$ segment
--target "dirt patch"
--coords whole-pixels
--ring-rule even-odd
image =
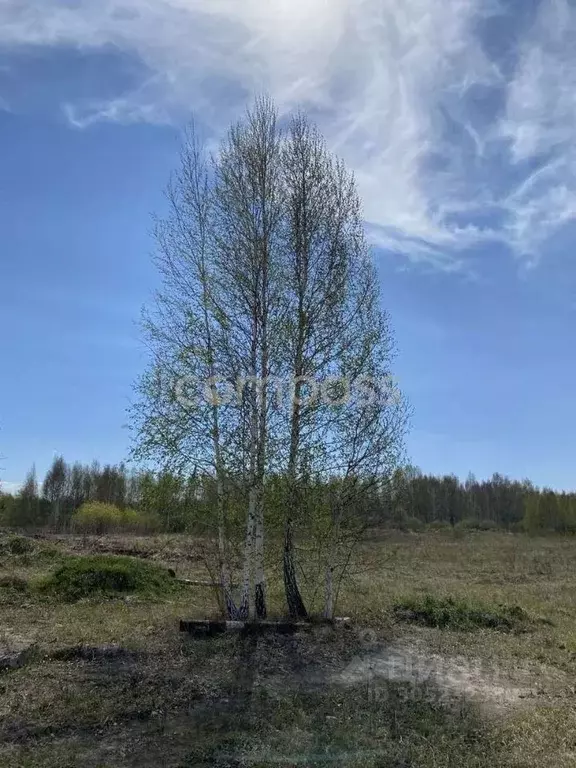
[[[498,754],[498,742],[465,701],[458,710],[409,693],[411,686],[396,678],[386,685],[387,695],[379,699],[366,694],[362,667],[353,675],[354,663],[367,657],[367,639],[352,629],[321,627],[294,635],[230,636],[196,639],[175,635],[172,646],[136,654],[121,646],[71,646],[9,678],[0,709],[0,762],[10,768],[28,764],[54,768],[69,765],[151,768],[160,765],[170,768],[252,767],[349,765],[353,768],[420,765],[441,765],[452,768],[477,768],[481,765],[504,765]],[[34,696],[22,695],[33,688]]]
[[[352,686],[364,682],[376,695],[379,684],[404,683],[416,686],[421,690],[428,688],[435,697],[446,700],[465,697],[495,710],[524,705],[529,702],[548,703],[571,694],[571,684],[568,675],[557,670],[541,665],[516,664],[513,670],[507,669],[497,663],[477,658],[451,657],[426,651],[424,645],[416,642],[398,642],[357,657],[344,669],[331,677],[331,682],[346,686]]]
[[[53,652],[49,656],[50,659],[61,661],[82,660],[91,662],[117,660],[134,661],[143,658],[145,654],[142,652],[131,651],[118,645],[91,646],[81,644],[59,649]]]
[[[0,671],[20,668],[30,661],[35,656],[36,648],[35,643],[31,640],[19,636],[0,633]]]

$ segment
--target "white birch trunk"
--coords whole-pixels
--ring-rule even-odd
[[[256,618],[261,619],[266,618],[266,586],[264,564],[264,521],[263,494],[261,489],[258,488],[255,512],[254,527],[254,593]]]
[[[226,545],[226,524],[224,504],[224,489],[221,474],[221,470],[217,469],[217,505],[218,527],[218,546],[220,573],[220,578],[223,600],[223,605],[227,618],[232,619],[237,619],[238,610],[235,604],[232,589]]]
[[[325,593],[324,618],[328,619],[332,619],[334,614],[334,594],[333,575],[334,567],[330,561],[326,566],[325,581]]]
[[[251,488],[249,494],[249,499],[244,556],[243,576],[242,593],[240,607],[240,617],[253,620],[255,616],[255,603],[253,597],[254,573],[255,547],[255,530],[256,498],[255,489]]]
[[[331,529],[329,533],[329,541],[327,549],[327,557],[325,573],[325,595],[324,618],[329,619],[333,618],[335,607],[334,603],[335,599],[334,586],[334,573],[336,569],[339,530],[340,514],[338,509],[333,509],[332,514],[332,522]]]

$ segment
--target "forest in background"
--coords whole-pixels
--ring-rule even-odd
[[[105,533],[112,530],[142,532],[165,532],[178,533],[205,530],[216,515],[214,480],[208,475],[186,476],[167,471],[157,472],[128,468],[125,464],[111,465],[69,463],[57,456],[41,483],[32,468],[20,491],[14,495],[0,492],[0,525],[17,528]],[[385,526],[416,531],[427,526],[455,526],[480,529],[501,528],[517,532],[553,532],[565,534],[576,533],[576,494],[535,487],[529,480],[516,481],[495,473],[490,480],[478,480],[471,474],[464,483],[452,475],[440,477],[424,474],[413,466],[398,469],[390,478],[384,478],[359,494],[350,515],[367,528]],[[279,475],[268,478],[265,491],[267,516],[272,520],[282,515],[277,502],[285,478]],[[330,491],[330,483],[308,478],[308,515],[312,518]],[[229,506],[241,508],[242,498],[239,490],[235,499],[229,499]]]

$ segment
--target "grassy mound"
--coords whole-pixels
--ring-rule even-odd
[[[7,552],[13,555],[23,555],[30,554],[34,549],[34,544],[32,540],[24,536],[15,535],[8,538],[8,539],[5,545]]]
[[[457,600],[453,598],[437,598],[428,594],[421,598],[411,598],[394,605],[394,614],[398,620],[416,623],[435,628],[465,631],[486,628],[503,631],[525,631],[531,623],[530,617],[521,607],[504,605],[488,606],[477,604],[473,604],[465,600]]]
[[[22,604],[22,600],[28,600],[30,595],[29,586],[26,580],[14,575],[4,575],[0,577],[0,607]],[[0,633],[0,642],[1,640],[1,631]]]
[[[23,565],[28,565],[35,561],[54,560],[61,557],[62,553],[60,549],[52,543],[36,540],[26,536],[18,535],[14,535],[4,536],[0,534],[0,555],[8,557]]]
[[[109,556],[102,556],[71,557],[40,585],[42,590],[68,601],[73,601],[96,595],[105,596],[117,596],[123,594],[136,593],[146,596],[160,596],[177,590],[179,586],[170,574],[168,570],[156,565],[127,557]]]

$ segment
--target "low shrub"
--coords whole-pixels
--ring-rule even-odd
[[[415,517],[406,517],[404,521],[405,530],[412,532],[421,532],[425,529],[425,525],[419,518]]]
[[[390,527],[404,532],[419,532],[424,530],[425,524],[417,517],[408,515],[403,511],[398,512],[400,513],[395,514],[389,522]]]
[[[149,513],[141,513],[131,508],[121,509],[113,505],[100,502],[86,502],[75,512],[71,520],[73,530],[82,533],[96,534],[100,535],[115,532],[127,532],[150,533],[160,530],[160,521],[153,515]]]
[[[23,555],[30,554],[34,549],[34,544],[32,540],[24,536],[16,536],[9,537],[7,544],[7,549],[10,554],[17,555]]]
[[[508,530],[510,533],[519,534],[526,532],[525,527],[523,521],[516,522],[512,523],[508,526]]]
[[[504,631],[519,631],[526,630],[531,621],[529,616],[521,607],[501,605],[493,606],[486,606],[452,598],[437,598],[429,594],[421,598],[410,598],[394,605],[394,614],[398,620],[416,623],[435,628],[468,631],[482,628],[486,628]]]
[[[430,531],[446,531],[452,528],[451,524],[448,521],[437,520],[430,523],[425,528]]]
[[[62,556],[62,551],[55,544],[19,535],[12,535],[8,536],[0,536],[0,554],[14,557],[22,564],[28,565],[37,561],[53,561]]]
[[[34,559],[40,561],[53,561],[59,559],[64,556],[63,551],[57,546],[51,543],[42,542],[35,551],[34,555]]]
[[[486,532],[499,530],[499,526],[493,521],[485,519],[467,518],[457,523],[456,528],[460,530],[479,531],[484,531]]]
[[[41,590],[68,601],[73,601],[92,596],[117,596],[121,594],[137,593],[149,597],[164,595],[181,588],[168,570],[154,564],[128,557],[108,556],[71,557],[40,585]]]

